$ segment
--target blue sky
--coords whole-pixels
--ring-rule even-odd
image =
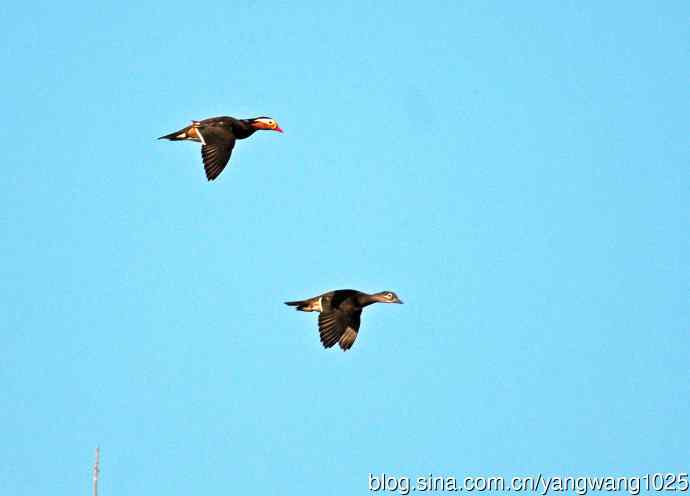
[[[0,411],[0,494],[88,494],[94,447],[102,447],[100,494],[367,494],[367,473],[475,475],[643,473],[687,470],[690,405],[689,353],[690,221],[687,69],[690,65],[687,2],[407,2],[312,2],[96,3],[38,2],[0,6],[2,45],[0,211],[0,379],[5,405]],[[357,342],[349,353],[320,348],[315,315],[295,312],[281,303],[346,286],[368,291],[395,290],[407,304],[367,308]],[[259,133],[236,146],[230,166],[214,184],[205,181],[197,144],[155,141],[193,120],[216,115],[273,116],[287,133]]]

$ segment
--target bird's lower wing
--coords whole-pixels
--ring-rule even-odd
[[[232,152],[234,141],[231,145],[209,144],[202,145],[201,152],[207,179],[211,181],[216,179],[224,169],[229,161]]]
[[[346,351],[351,348],[355,341],[357,337],[358,331],[348,326],[338,342],[343,351]]]
[[[338,343],[344,351],[348,350],[353,344],[357,336],[360,323],[361,310],[350,313],[344,312],[341,310],[334,310],[320,313],[318,318],[320,338],[322,343],[325,348],[329,348]]]

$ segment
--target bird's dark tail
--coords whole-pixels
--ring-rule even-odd
[[[302,301],[297,301],[285,302],[286,305],[291,306],[297,307],[296,310],[300,310],[304,311],[305,309],[308,305],[308,300],[300,300]]]
[[[157,139],[165,139],[173,141],[184,140],[190,139],[187,133],[189,129],[189,126],[178,131],[160,137]]]

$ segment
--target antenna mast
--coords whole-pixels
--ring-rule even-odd
[[[100,450],[97,446],[95,453],[95,462],[93,468],[93,496],[98,496],[98,486],[99,470],[99,466]]]

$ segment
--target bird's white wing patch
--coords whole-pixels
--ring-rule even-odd
[[[196,131],[196,132],[200,140],[203,145],[206,145],[206,142],[199,128],[197,126]]]

